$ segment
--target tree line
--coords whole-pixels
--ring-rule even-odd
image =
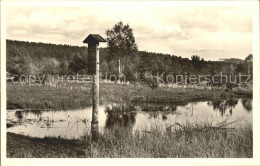
[[[146,81],[142,73],[148,73],[152,75],[162,74],[167,75],[212,75],[220,73],[233,75],[238,73],[245,74],[252,74],[252,54],[249,54],[247,58],[238,62],[232,62],[232,60],[222,61],[206,61],[198,55],[191,55],[191,58],[184,58],[179,56],[167,54],[149,52],[145,51],[138,51],[138,47],[135,41],[133,30],[129,25],[118,22],[113,28],[106,31],[108,47],[104,48],[100,48],[100,70],[104,76],[124,74],[128,81],[141,82]],[[28,42],[11,40],[7,40],[7,71],[12,75],[45,74],[56,75],[87,74],[88,72],[87,60],[88,55],[86,46],[82,47],[76,46]],[[140,77],[135,77],[134,73],[139,73]]]

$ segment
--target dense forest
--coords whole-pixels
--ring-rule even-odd
[[[46,74],[56,75],[81,74],[87,74],[87,47],[82,47],[66,45],[62,45],[39,43],[19,41],[7,40],[7,70],[11,75]],[[224,74],[232,74],[232,75],[240,73],[245,74],[252,74],[252,63],[247,60],[253,57],[251,54],[244,60],[240,62],[232,62],[231,60],[223,61],[206,61],[197,55],[191,55],[191,58],[183,58],[179,56],[141,51],[136,50],[128,55],[125,60],[127,66],[124,72],[128,81],[137,81],[133,74],[134,73],[142,73],[147,72],[155,75],[164,73],[165,75],[170,74],[174,76],[179,74],[186,75],[194,74],[195,75],[213,75],[221,72]],[[108,48],[100,48],[100,69],[103,75],[105,74],[110,75],[115,74],[119,74],[118,67],[119,63],[117,57],[110,56]]]

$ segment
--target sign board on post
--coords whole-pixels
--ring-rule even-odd
[[[97,58],[96,54],[97,50],[96,50],[98,46],[95,46],[98,44],[94,43],[89,43],[88,46],[88,62],[87,60],[88,64],[87,62],[88,68],[87,66],[88,70],[88,74],[91,75],[95,75],[96,73],[96,68]]]
[[[91,34],[82,42],[84,43],[88,43],[88,74],[91,75],[95,75],[96,73],[96,69],[97,65],[96,64],[100,62],[97,62],[97,53],[99,52],[98,48],[99,44],[99,42],[106,42],[106,40],[99,35],[97,34]]]
[[[82,42],[84,43],[88,43],[88,74],[92,75],[93,77],[92,88],[92,92],[93,106],[92,113],[91,130],[92,140],[95,141],[97,140],[99,136],[98,125],[98,117],[99,97],[99,50],[98,45],[99,47],[99,42],[106,42],[106,40],[99,35],[97,34],[91,34]]]

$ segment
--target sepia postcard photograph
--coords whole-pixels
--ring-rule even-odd
[[[97,1],[55,1],[5,0],[1,2],[1,166],[26,165],[174,165],[260,165],[260,153],[259,72],[259,1]]]

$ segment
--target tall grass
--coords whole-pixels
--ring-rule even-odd
[[[253,146],[252,135],[252,129],[248,126],[237,129],[218,128],[218,129],[206,126],[195,125],[197,126],[188,125],[184,126],[184,127],[172,130],[163,131],[161,126],[154,126],[148,131],[143,131],[132,133],[122,129],[123,128],[118,128],[112,132],[110,131],[103,134],[98,142],[93,144],[91,153],[86,155],[92,157],[129,157],[133,158],[137,157],[160,158],[170,157],[175,158],[221,158],[244,157],[253,157],[252,150]]]
[[[66,140],[54,138],[46,138],[42,139],[16,135],[14,134],[8,133],[7,144],[7,151],[8,157],[83,157],[106,158],[168,158],[166,157],[175,158],[249,158],[253,157],[253,142],[252,127],[248,125],[241,128],[236,128],[232,129],[221,126],[222,127],[215,127],[206,124],[202,125],[187,125],[169,130],[163,130],[161,126],[152,126],[149,130],[132,132],[130,128],[124,128],[116,126],[114,128],[104,131],[97,142],[91,142],[91,138],[89,134],[82,140]]]

